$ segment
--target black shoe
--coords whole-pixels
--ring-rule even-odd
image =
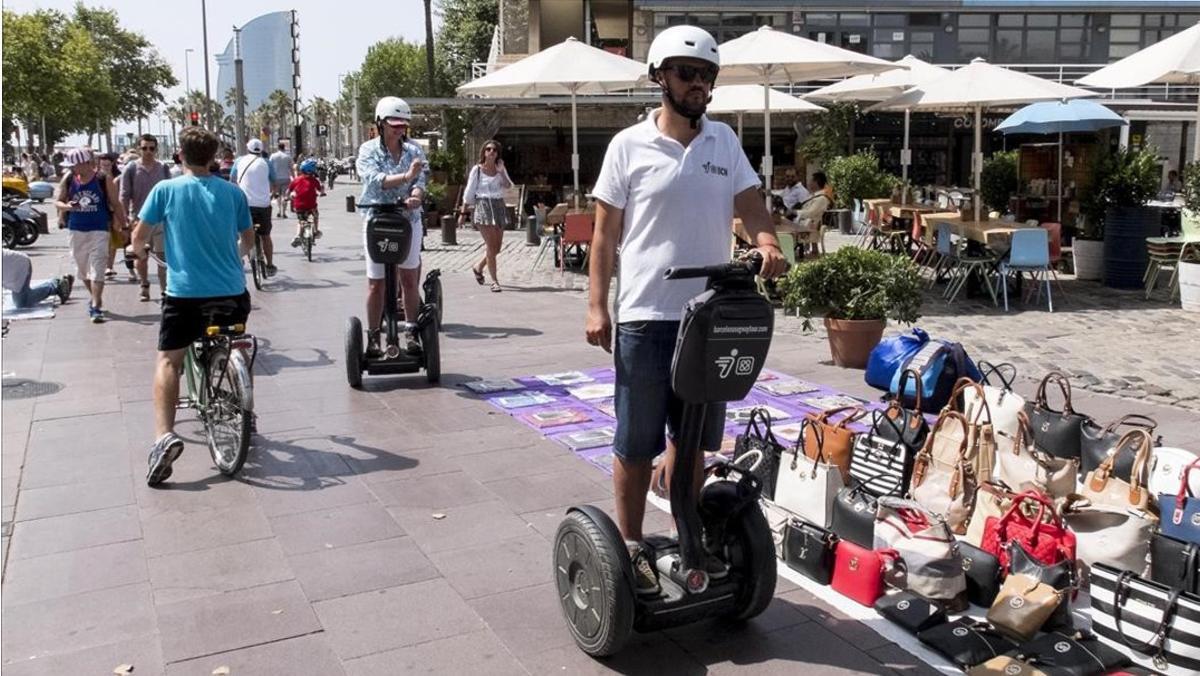
[[[422,353],[422,349],[419,343],[414,336],[409,336],[406,341],[406,351],[408,355],[413,356],[419,355]]]
[[[276,275],[278,271],[277,267],[272,264],[268,264],[264,266],[266,271],[267,275],[272,277]]]
[[[365,351],[366,357],[370,359],[378,359],[382,357],[383,353],[380,344],[380,330],[368,331],[367,345]]]
[[[156,486],[171,476],[172,472],[172,463],[178,459],[184,449],[184,442],[174,432],[169,432],[159,439],[152,449],[148,459],[149,469],[147,475],[147,485]]]
[[[69,298],[73,287],[74,279],[73,275],[67,274],[60,278],[58,286],[57,293],[60,299],[60,303],[65,303]]]
[[[640,596],[653,596],[661,593],[661,588],[654,568],[644,547],[640,545],[630,545],[628,549],[633,568],[635,584],[635,593]]]

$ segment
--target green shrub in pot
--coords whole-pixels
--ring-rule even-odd
[[[1012,151],[995,153],[985,161],[981,173],[981,179],[980,190],[983,203],[993,210],[1005,213],[1009,210],[1010,197],[1019,190],[1018,171],[1019,151]]]
[[[923,297],[920,273],[909,258],[848,246],[833,253],[792,267],[778,283],[785,310],[795,311],[805,318],[804,329],[811,330],[811,317],[818,316],[846,320],[893,320],[911,325],[919,319]]]
[[[863,199],[880,198],[890,196],[894,187],[899,184],[900,179],[880,168],[878,158],[872,151],[861,151],[852,155],[840,156],[829,161],[825,167],[825,173],[835,195],[835,207],[844,209],[851,207],[853,198]]]
[[[1082,212],[1085,217],[1085,225],[1078,237],[1090,240],[1103,240],[1105,215],[1110,208],[1143,206],[1158,193],[1161,175],[1157,151],[1153,148],[1116,150],[1096,159],[1091,186],[1082,203]]]

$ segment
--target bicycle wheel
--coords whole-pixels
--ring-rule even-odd
[[[312,253],[314,242],[312,228],[310,224],[306,224],[303,229],[302,245],[306,259],[310,262],[312,261]]]
[[[210,453],[217,468],[225,475],[232,476],[240,470],[248,455],[253,415],[253,391],[248,366],[241,352],[237,350],[231,354],[227,347],[214,348],[209,359],[208,377],[210,398],[207,408],[209,412],[205,425]]]
[[[261,290],[263,278],[265,274],[262,264],[263,258],[261,248],[261,242],[256,233],[254,247],[251,253],[250,266],[254,285],[257,290]]]
[[[204,402],[205,398],[205,389],[202,385],[204,381],[203,368],[200,359],[196,353],[196,348],[194,343],[185,350],[183,371],[186,379],[188,402],[188,406],[195,408],[203,420],[205,412]]]

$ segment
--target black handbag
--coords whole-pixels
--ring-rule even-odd
[[[802,520],[792,518],[785,528],[783,547],[783,558],[788,566],[822,585],[828,585],[831,581],[838,538],[833,532]]]
[[[912,634],[946,623],[947,617],[945,610],[936,604],[912,592],[903,591],[883,596],[875,603],[874,608],[888,620],[900,626]]]
[[[1045,565],[1031,555],[1019,541],[1012,540],[1007,544],[1010,569],[1010,574],[1022,574],[1027,575],[1058,590],[1069,590],[1073,591],[1077,588],[1074,562],[1062,561],[1053,565]],[[1064,595],[1058,606],[1042,626],[1043,631],[1070,629],[1074,626],[1071,612],[1069,595]]]
[[[923,401],[920,387],[914,387],[915,401],[913,409],[905,408],[899,396],[891,397],[887,409],[881,413],[876,411],[873,415],[872,434],[888,441],[903,443],[913,456],[922,449],[930,430],[928,422],[921,413]],[[918,376],[916,382],[920,383],[918,374],[910,369],[905,369],[900,376],[898,391],[903,392],[910,374]]]
[[[1171,588],[1194,594],[1200,594],[1200,545],[1184,541],[1156,532],[1151,537],[1151,580]]]
[[[1070,382],[1064,374],[1055,371],[1047,374],[1040,383],[1035,400],[1027,403],[1025,410],[1030,422],[1030,429],[1036,449],[1059,458],[1078,459],[1081,453],[1082,426],[1090,417],[1075,412],[1072,407]],[[1051,382],[1057,384],[1064,397],[1063,410],[1057,411],[1049,408],[1046,396],[1047,384]]]
[[[784,446],[778,442],[772,430],[772,420],[769,412],[763,408],[756,408],[751,411],[745,430],[736,437],[734,448],[734,466],[747,470],[760,480],[762,487],[762,496],[774,500],[776,482],[780,458],[784,450]]]
[[[1072,637],[1064,633],[1055,631],[1046,633],[1023,644],[1015,652],[1016,658],[1026,662],[1049,676],[1091,676],[1131,665],[1131,659],[1091,636]]]
[[[1001,584],[1001,567],[997,558],[991,554],[965,541],[960,540],[958,544],[967,585],[968,600],[973,604],[986,608],[990,607],[998,594]]]
[[[1081,429],[1081,477],[1098,468],[1106,458],[1113,454],[1122,435],[1120,428],[1125,426],[1142,428],[1152,435],[1158,424],[1155,420],[1141,414],[1131,414],[1123,416],[1102,428],[1092,420],[1085,421]],[[1114,462],[1112,475],[1126,482],[1130,481],[1135,458],[1133,453],[1118,454]]]
[[[872,433],[855,435],[851,451],[850,480],[861,483],[873,496],[889,495],[900,496],[907,494],[919,448],[915,450],[902,441],[897,441],[894,434],[891,439]],[[876,410],[873,428],[895,428],[897,423]]]
[[[850,541],[869,550],[874,547],[874,529],[876,513],[878,509],[877,498],[870,493],[863,484],[852,481],[851,485],[840,489],[836,495],[833,505],[830,529],[841,539]]]
[[[1006,653],[1016,648],[1017,644],[998,632],[986,623],[976,621],[967,616],[954,621],[944,623],[918,633],[919,640],[963,669],[969,668]]]

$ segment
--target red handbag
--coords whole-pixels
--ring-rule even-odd
[[[1027,490],[1015,496],[1009,509],[1000,517],[988,517],[985,522],[981,548],[998,559],[1006,575],[1009,567],[1008,542],[1018,541],[1032,557],[1045,565],[1053,565],[1065,560],[1074,561],[1076,553],[1076,536],[1065,525],[1049,497],[1036,490]],[[1032,501],[1037,503],[1038,508],[1033,517],[1028,516],[1021,508],[1024,501]]]
[[[884,583],[883,576],[887,562],[899,559],[898,551],[891,549],[871,550],[844,539],[838,542],[835,557],[831,586],[841,594],[865,606],[871,607],[884,593]]]

